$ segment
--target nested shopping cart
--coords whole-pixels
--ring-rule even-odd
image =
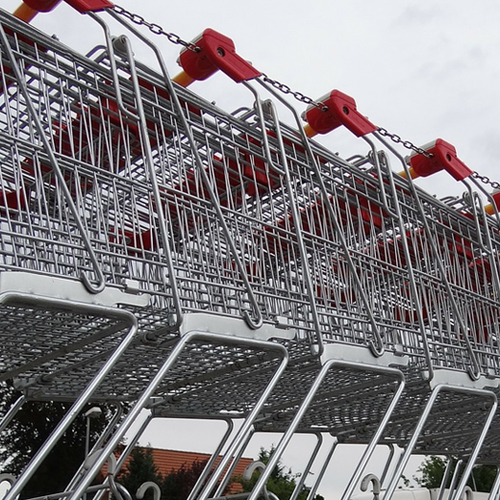
[[[483,189],[451,145],[440,140],[404,159],[384,137],[388,134],[363,117],[350,97],[337,90],[310,104],[305,113],[307,127],[279,91],[285,87],[262,74],[237,54],[231,40],[210,29],[183,49],[180,59],[184,71],[172,80],[159,48],[129,23],[137,18],[107,2],[73,2],[102,28],[104,44],[84,56],[2,12],[0,75],[0,202],[2,290],[14,298],[4,306],[2,377],[11,379],[30,399],[89,401],[127,401],[136,403],[88,472],[67,496],[79,498],[144,406],[153,408],[153,415],[246,420],[216,471],[195,498],[207,498],[233,457],[239,454],[253,429],[284,433],[269,466],[252,495],[254,499],[295,432],[333,433],[341,442],[368,444],[343,497],[348,498],[361,477],[377,443],[400,444],[408,451],[393,474],[386,496],[390,498],[411,452],[466,455],[472,467],[496,410],[499,304],[498,252],[499,230],[495,199],[486,211],[478,192]],[[192,81],[205,79],[219,69],[248,90],[253,105],[230,114],[184,88]],[[466,187],[463,199],[441,201],[418,188],[416,177],[430,174],[444,168]],[[344,160],[311,138],[343,125],[359,137],[366,153]],[[158,72],[134,60],[132,44],[146,44],[156,57]],[[105,16],[121,23],[128,34],[112,38]],[[7,496],[13,499],[36,466],[35,461]],[[393,173],[393,160],[400,162],[401,175]],[[44,349],[25,349],[31,343]]]
[[[177,147],[154,160],[170,178],[162,181],[174,188],[180,184],[179,172],[170,171],[169,163],[177,162],[185,174],[192,167],[175,159],[191,149],[175,130],[178,125],[171,105],[162,109],[161,96],[154,97],[148,71],[140,82],[151,98],[147,121],[132,113],[118,111],[118,95],[134,96],[128,63],[110,58],[106,51],[96,52],[92,60],[75,54],[59,43],[2,13],[2,143],[2,291],[7,299],[3,334],[2,378],[9,379],[31,399],[76,400],[73,417],[86,401],[140,401],[134,408],[136,415],[154,397],[171,401],[187,392],[194,414],[216,413],[217,417],[254,415],[284,367],[288,357],[283,345],[268,342],[269,337],[293,338],[292,329],[273,320],[254,332],[250,310],[247,322],[243,319],[246,297],[240,297],[241,287],[223,241],[210,243],[209,225],[195,228],[197,213],[185,222],[190,236],[175,235],[176,250],[172,250],[164,218],[160,224],[153,215],[177,204],[161,197],[157,176],[150,148],[166,139],[150,140],[151,126],[175,138]],[[49,442],[14,488],[21,486],[54,441]],[[179,217],[187,217],[190,200],[180,197]],[[121,63],[130,75],[122,82],[117,81]],[[134,327],[123,341],[123,328],[129,323]],[[184,288],[176,287],[175,275],[183,276]],[[57,429],[60,434],[70,422],[71,414]],[[206,385],[211,383],[218,388],[207,394]],[[146,244],[145,229],[155,239]],[[161,113],[171,122],[169,126],[162,122]],[[223,240],[216,227],[212,236]],[[203,260],[210,254],[210,262],[206,267]],[[126,431],[123,425],[116,437]]]

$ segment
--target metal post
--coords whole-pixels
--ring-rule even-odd
[[[388,473],[390,467],[392,463],[393,458],[395,454],[395,445],[393,444],[389,444],[388,446],[390,451],[388,456],[386,462],[384,469],[380,478],[380,482],[381,486],[383,485]]]
[[[322,446],[323,442],[323,437],[321,433],[315,431],[314,435],[317,437],[317,442],[315,447],[306,466],[302,472],[300,479],[297,483],[295,488],[289,500],[296,500],[304,488],[305,482],[312,466]]]
[[[220,483],[214,495],[215,497],[222,496],[233,474],[236,467],[241,459],[242,455],[248,444],[252,438],[256,430],[252,427],[248,431],[247,435],[245,439],[242,443],[239,450],[234,456],[231,464],[228,468],[225,476]]]
[[[449,494],[448,492],[447,500],[451,500],[451,499],[453,495],[453,491],[455,490],[455,486],[457,482],[459,476],[460,470],[461,469],[464,462],[461,458],[457,463],[453,474],[449,489]]]
[[[460,500],[461,497],[466,488],[468,479],[471,474],[482,445],[490,428],[493,419],[498,405],[497,399],[495,394],[491,392],[491,396],[493,400],[493,403],[486,421],[484,424],[479,438],[469,459],[463,475],[455,493],[451,500]]]
[[[342,500],[348,500],[351,496],[357,484],[361,478],[363,471],[372,455],[379,440],[380,440],[394,410],[405,388],[405,381],[402,372],[399,372],[399,386],[392,399],[389,406],[386,411],[383,418],[378,427],[358,464],[356,469],[342,497]]]
[[[316,493],[330,463],[333,455],[339,442],[335,437],[334,441],[330,449],[328,454],[323,463],[321,470],[317,476],[313,486],[309,492],[306,500],[312,500],[316,494]]]
[[[99,407],[93,407],[87,411],[84,415],[86,419],[86,428],[85,451],[85,459],[88,456],[90,448],[90,439],[91,423],[91,419],[96,418],[102,415],[102,409]]]
[[[198,494],[213,468],[215,464],[217,459],[228,440],[232,432],[234,427],[234,422],[230,419],[224,419],[228,426],[226,431],[222,439],[208,462],[189,495],[187,500],[194,500]]]
[[[453,461],[452,457],[449,457],[448,460],[445,471],[444,472],[443,477],[441,482],[439,494],[437,500],[443,500],[444,494],[449,477],[450,476],[451,468]]]
[[[84,415],[86,421],[86,425],[85,448],[85,459],[88,457],[90,448],[90,439],[91,423],[91,419],[96,418],[102,415],[102,411],[100,407],[91,407]],[[83,496],[83,500],[87,500],[87,491]]]

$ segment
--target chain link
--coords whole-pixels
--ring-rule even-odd
[[[379,127],[377,130],[381,136],[387,137],[395,143],[400,144],[404,147],[428,158],[432,158],[433,156],[432,154],[421,148],[416,146],[410,141],[404,140],[398,135],[389,133],[385,128]]]
[[[153,34],[166,36],[170,42],[180,45],[194,52],[198,52],[202,49],[191,42],[187,42],[175,33],[166,32],[159,24],[148,22],[143,16],[133,13],[118,5],[114,5],[113,10],[118,14],[123,16],[133,23],[139,26],[146,26]],[[297,100],[308,105],[313,105],[323,111],[327,111],[329,108],[325,105],[315,101],[309,97],[298,91],[293,91],[289,86],[271,78],[264,74],[263,75],[264,82],[268,83],[274,88],[287,95],[291,95]]]
[[[113,9],[116,13],[125,17],[134,24],[147,27],[153,34],[166,36],[172,43],[180,45],[194,52],[198,52],[202,49],[191,42],[187,42],[175,33],[166,32],[159,24],[148,22],[143,16],[133,13],[118,5],[114,5]],[[327,111],[329,108],[325,105],[315,101],[309,97],[298,91],[293,91],[289,86],[271,78],[264,74],[263,75],[264,82],[268,83],[273,87],[286,95],[290,95],[299,101],[308,105],[313,105],[323,111]]]
[[[271,78],[267,74],[262,74],[263,80],[266,83],[270,84],[274,88],[286,95],[290,95],[300,102],[308,105],[312,105],[316,107],[322,111],[328,111],[329,107],[321,103],[315,101],[309,97],[298,91],[293,91],[289,86]]]
[[[474,171],[472,175],[472,177],[487,185],[491,186],[494,190],[500,190],[500,183],[496,181],[492,181],[490,178],[485,175],[482,175],[476,171]]]
[[[116,13],[125,17],[134,24],[147,27],[153,34],[166,36],[170,42],[184,47],[194,52],[199,52],[201,49],[193,43],[185,41],[175,33],[167,32],[158,24],[148,22],[143,16],[130,12],[119,5],[114,5],[113,9]],[[263,81],[271,85],[272,87],[286,95],[290,95],[298,101],[308,105],[312,105],[324,112],[328,111],[329,107],[320,102],[315,101],[301,92],[293,90],[287,85],[271,78],[267,74],[262,74]],[[381,136],[387,137],[395,143],[401,144],[407,149],[412,150],[429,158],[434,156],[423,149],[416,146],[411,142],[407,140],[403,140],[399,135],[390,133],[384,128],[381,127],[377,129]],[[495,189],[500,188],[500,183],[491,181],[485,176],[481,176],[476,173],[475,177],[483,182],[492,185]]]
[[[145,18],[137,14],[132,13],[120,6],[114,4],[113,10],[118,14],[123,16],[133,23],[139,26],[146,26],[153,34],[166,36],[169,41],[175,44],[180,45],[193,52],[199,52],[201,49],[191,42],[187,42],[175,33],[166,32],[162,27],[157,24],[148,22]]]

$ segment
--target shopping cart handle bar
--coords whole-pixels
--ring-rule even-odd
[[[15,14],[16,16],[28,21],[32,19],[36,13],[43,12],[50,12],[59,4],[61,0],[23,0],[23,4],[18,8]],[[81,13],[100,11],[104,9],[113,7],[113,4],[107,0],[65,0],[67,3]],[[25,14],[20,14],[27,10],[31,11],[31,15],[28,19]]]
[[[212,29],[207,29],[191,43],[200,49],[196,52],[186,48],[181,51],[178,62],[182,67],[185,73],[193,80],[205,80],[218,70],[222,71],[235,81],[238,82],[246,81],[260,76],[262,73],[255,69],[251,64],[236,53],[234,42],[229,38]]]
[[[305,112],[304,117],[308,124],[306,127],[306,132],[309,137],[318,134],[325,134],[342,125],[344,126],[358,137],[363,136],[375,131],[378,128],[373,124],[364,116],[358,112],[355,100],[351,97],[337,90],[334,90],[316,102],[325,106],[322,108],[314,104],[309,105]]]
[[[437,140],[421,147],[428,154],[414,153],[406,159],[410,167],[412,178],[422,177],[426,177],[440,171],[445,170],[458,181],[463,180],[473,174],[473,171],[462,161],[458,157],[455,147],[442,139]]]

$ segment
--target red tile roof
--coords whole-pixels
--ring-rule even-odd
[[[205,462],[209,460],[212,455],[204,453],[165,449],[138,447],[144,450],[150,450],[155,464],[159,472],[164,477],[173,472],[176,472],[184,466],[190,468],[194,462]],[[232,477],[242,475],[247,466],[254,461],[250,458],[241,458],[238,463]],[[228,489],[230,493],[238,493],[242,491],[242,486],[238,483],[232,483]],[[122,470],[126,470],[130,457],[126,460]],[[220,456],[216,459],[215,467],[219,464],[222,457]],[[105,466],[102,471],[105,477],[107,467]],[[120,454],[117,451],[117,456]]]
[[[195,462],[204,462],[209,460],[211,456],[210,454],[196,452],[151,448],[153,459],[160,473],[164,476],[177,471],[184,466],[189,467]],[[234,475],[238,476],[242,474],[246,468],[253,460],[249,458],[242,458],[238,463],[235,470]],[[221,457],[219,456],[216,461],[215,466],[219,464]]]

